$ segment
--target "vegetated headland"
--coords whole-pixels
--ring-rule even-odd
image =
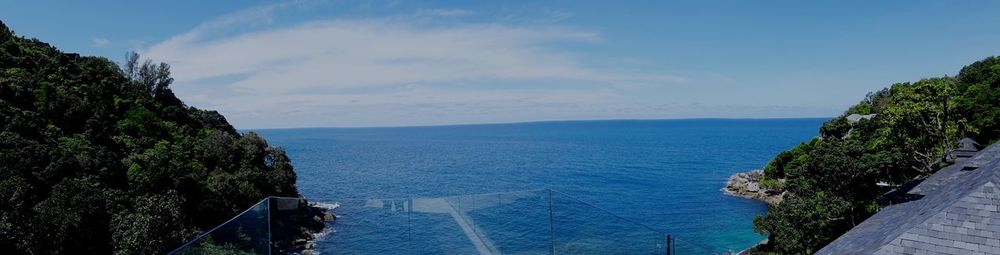
[[[819,136],[777,155],[761,170],[733,175],[725,190],[729,193],[766,201],[771,204],[767,214],[754,219],[754,227],[760,233],[768,235],[768,242],[746,252],[753,254],[807,254],[815,252],[887,205],[879,197],[885,193],[908,182],[921,179],[950,164],[949,154],[958,147],[959,141],[968,138],[981,144],[990,144],[1000,139],[1000,57],[989,57],[964,67],[954,76],[928,78],[913,82],[896,83],[887,88],[870,93],[862,100],[839,116],[826,121],[819,130]]]
[[[269,145],[264,138],[252,132],[244,134],[236,131],[219,112],[187,106],[171,91],[170,65],[141,59],[133,53],[120,65],[105,58],[66,53],[40,40],[18,37],[0,21],[0,183],[0,250],[0,254],[163,254],[234,216],[268,196],[301,197],[296,187],[296,174],[283,149]],[[278,226],[284,235],[273,238],[273,250],[295,249],[295,240],[307,239],[324,224],[299,221]],[[318,214],[318,210],[302,210],[306,214]]]

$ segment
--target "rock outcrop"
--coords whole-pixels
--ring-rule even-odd
[[[763,201],[773,205],[779,204],[782,200],[783,196],[785,192],[782,190],[771,190],[761,187],[760,182],[763,176],[763,170],[755,170],[748,172],[744,172],[733,174],[729,179],[724,190],[727,194]]]
[[[329,222],[336,219],[328,209],[311,205],[309,202],[302,198],[293,198],[271,197],[270,213],[271,221],[271,240],[275,254],[304,253],[312,250],[314,234],[323,231],[326,226],[326,218],[329,217]]]

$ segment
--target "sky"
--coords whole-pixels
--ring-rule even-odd
[[[146,58],[170,64],[175,82],[170,88],[190,106],[221,111],[236,128],[348,127],[429,125],[563,120],[626,119],[831,117],[839,114],[870,92],[896,83],[954,74],[963,66],[1000,52],[1000,1],[506,1],[133,1],[0,1],[0,19],[17,34],[46,41],[64,51],[101,56],[121,63],[127,51],[136,51]]]

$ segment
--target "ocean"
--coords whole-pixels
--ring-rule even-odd
[[[547,188],[590,207],[556,206],[554,210],[563,213],[569,210],[584,216],[575,220],[595,222],[606,219],[639,224],[696,246],[714,251],[739,251],[765,239],[753,231],[752,219],[766,212],[766,203],[724,195],[721,189],[731,174],[761,168],[774,155],[816,135],[823,119],[805,119],[715,119],[572,121],[418,127],[368,128],[317,128],[253,130],[266,138],[271,145],[284,147],[296,168],[298,189],[310,201],[343,205],[336,212],[339,220],[317,242],[317,249],[325,254],[394,252],[404,246],[412,253],[476,253],[474,249],[461,250],[441,243],[460,243],[467,235],[455,234],[462,231],[492,238],[486,244],[503,248],[503,253],[542,253],[552,240],[582,234],[547,228],[544,220],[532,221],[524,207],[546,209]],[[420,204],[438,200],[416,200],[412,198],[460,198],[475,204],[474,194],[516,194],[510,200],[497,195],[496,202],[504,211],[486,214],[465,207],[454,219],[469,217],[473,227],[413,227],[415,223],[436,226],[451,220],[419,222],[410,213],[396,218],[392,212],[422,210]],[[386,208],[377,214],[363,208]],[[536,230],[517,230],[528,227],[521,225],[535,225]],[[572,227],[577,230],[599,227],[594,227]],[[615,217],[595,213],[614,213]],[[541,212],[537,218],[547,219]]]

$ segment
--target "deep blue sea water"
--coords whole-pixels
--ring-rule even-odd
[[[607,210],[625,218],[719,251],[744,249],[764,239],[752,229],[752,217],[767,212],[765,203],[724,195],[720,190],[732,173],[761,168],[774,155],[816,135],[823,119],[693,119],[679,120],[564,121],[528,123],[386,128],[324,128],[256,130],[272,144],[285,147],[297,171],[299,192],[312,201],[344,203],[345,199],[435,197],[530,190],[550,188]],[[320,241],[320,250],[334,250],[335,242]],[[337,238],[337,232],[324,239]]]

